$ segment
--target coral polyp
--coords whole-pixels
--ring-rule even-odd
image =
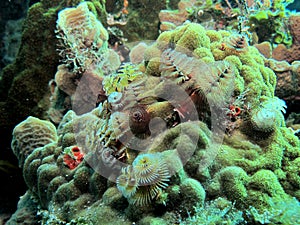
[[[146,154],[141,154],[137,156],[131,165],[126,167],[122,169],[121,175],[117,179],[117,186],[121,193],[128,199],[129,203],[142,206],[148,205],[168,186],[168,182],[170,177],[170,172],[166,163],[164,159],[160,153],[148,153]]]
[[[169,78],[173,80],[178,84],[182,86],[185,90],[191,93],[196,90],[197,94],[202,93],[205,97],[209,99],[210,103],[218,105],[225,103],[228,98],[232,93],[232,89],[230,89],[230,85],[233,81],[234,78],[233,67],[229,62],[225,61],[218,61],[211,63],[205,63],[197,58],[190,57],[183,53],[179,52],[175,50],[168,49],[162,53],[162,62],[160,66],[160,70],[163,77]]]
[[[146,109],[145,110],[145,106],[139,105],[137,105],[132,108],[131,109],[129,115],[129,125],[132,131],[137,134],[146,133],[147,133],[148,129],[149,129],[148,127],[150,120],[150,116]]]
[[[260,103],[259,107],[258,107],[254,109],[250,112],[250,127],[255,131],[263,133],[268,134],[272,133],[275,129],[277,127],[283,126],[284,124],[284,118],[283,113],[285,113],[285,110],[286,106],[284,101],[276,97],[274,98],[270,98]]]
[[[122,99],[123,98],[123,94],[119,92],[112,92],[108,97],[108,103],[110,104],[112,112],[113,111],[118,111],[124,107]]]
[[[233,34],[231,35],[225,39],[225,40],[222,44],[222,50],[228,51],[232,54],[236,54],[245,53],[248,49],[249,44],[248,43],[248,39],[245,35],[237,34]]]
[[[257,110],[252,113],[251,122],[252,125],[255,130],[261,130],[265,132],[269,132],[274,130],[276,125],[276,121],[277,113],[272,110],[273,109],[267,109],[264,108]]]
[[[135,173],[134,174],[132,166],[130,166],[122,168],[121,174],[118,177],[116,181],[117,187],[123,195],[124,197],[129,198],[133,196],[136,192],[138,187],[138,184]]]
[[[80,147],[76,146],[71,146],[71,148],[67,148],[64,150],[64,154],[63,159],[65,165],[71,170],[76,168],[84,159],[84,155],[81,150]]]
[[[164,188],[169,185],[165,182],[169,181],[170,174],[169,173],[168,168],[162,157],[159,153],[155,154],[140,154],[134,161],[132,165],[133,167],[139,182],[139,185],[150,185],[154,184],[159,187]]]

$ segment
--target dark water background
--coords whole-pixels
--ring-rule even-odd
[[[0,168],[0,225],[1,223],[1,218],[7,214],[13,213],[16,209],[17,204],[19,197],[23,195],[27,189],[22,176],[22,171],[17,166],[17,159],[13,154],[10,147],[11,139],[12,127],[8,125],[0,128],[0,161],[7,162],[14,166],[7,171],[2,171]],[[5,46],[4,39],[5,33],[5,29],[7,21],[14,20],[14,21],[19,20],[25,17],[27,11],[30,6],[39,1],[35,0],[0,0],[0,38],[1,42],[0,51],[0,75],[2,70],[6,65],[11,63],[4,59],[4,55],[6,54],[4,46]],[[1,108],[1,113],[3,113]]]

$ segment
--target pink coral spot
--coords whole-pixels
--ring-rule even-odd
[[[70,155],[66,154],[65,154],[63,158],[64,162],[64,163],[68,168],[72,170],[72,169],[76,168],[78,164],[77,164],[76,160],[71,157]]]
[[[73,146],[70,153],[68,153],[64,154],[63,159],[64,163],[68,168],[72,170],[73,169],[77,167],[83,160],[84,159],[84,155],[81,151],[81,150],[78,146],[74,146],[74,148]]]

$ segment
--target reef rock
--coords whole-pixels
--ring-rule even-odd
[[[99,102],[95,99],[90,102],[95,104],[95,108],[79,116],[71,109],[63,117],[56,130],[58,141],[41,146],[29,151],[25,160],[20,162],[23,167],[26,184],[40,207],[38,214],[46,224],[55,219],[55,223],[69,223],[81,221],[86,224],[100,224],[104,221],[119,224],[121,219],[123,224],[159,222],[169,224],[175,224],[181,221],[186,222],[192,217],[194,224],[200,223],[202,216],[222,211],[232,201],[235,205],[222,216],[214,217],[215,221],[231,221],[229,211],[239,214],[239,222],[258,223],[266,212],[270,214],[269,222],[288,224],[299,223],[299,196],[300,180],[299,176],[300,142],[294,132],[285,126],[283,114],[286,108],[285,102],[275,96],[276,76],[273,70],[265,66],[265,59],[255,47],[249,45],[246,36],[226,31],[205,30],[200,24],[187,23],[173,30],[161,33],[156,42],[146,48],[142,65],[127,64],[115,73],[108,75],[101,84],[106,98]],[[214,209],[204,207],[221,203]],[[223,204],[216,199],[224,199]]]

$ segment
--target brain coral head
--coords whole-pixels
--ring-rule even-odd
[[[31,153],[38,147],[42,147],[50,143],[55,143],[58,139],[55,126],[50,122],[33,117],[30,116],[25,120],[16,126],[13,131],[13,137],[11,145],[12,149],[14,153],[17,157],[19,161],[19,166],[22,167],[27,156]]]

